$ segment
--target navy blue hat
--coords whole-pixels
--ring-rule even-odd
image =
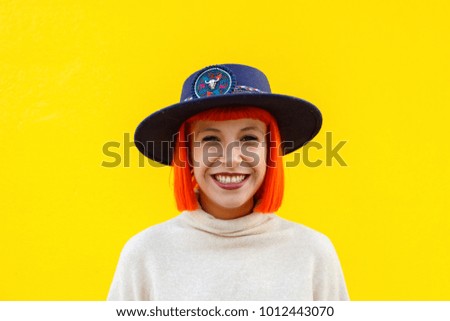
[[[322,122],[321,112],[312,104],[299,98],[277,94],[272,94],[267,77],[259,70],[249,66],[236,64],[211,65],[194,73],[186,80],[183,86],[180,102],[155,112],[143,120],[136,129],[134,140],[136,146],[141,153],[153,160],[166,165],[170,165],[173,157],[174,141],[180,127],[184,121],[196,114],[212,108],[220,107],[249,106],[259,107],[271,113],[277,121],[282,141],[283,156],[300,148],[308,142],[319,132]]]

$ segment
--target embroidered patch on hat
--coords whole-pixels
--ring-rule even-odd
[[[195,97],[200,98],[218,95],[223,95],[232,92],[234,88],[235,83],[233,74],[230,70],[221,66],[212,66],[207,68],[200,72],[195,81],[193,91]]]

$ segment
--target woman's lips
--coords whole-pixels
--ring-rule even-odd
[[[246,174],[214,174],[216,175],[211,175],[213,180],[220,188],[228,190],[232,190],[241,188],[246,182],[248,179],[250,175]]]

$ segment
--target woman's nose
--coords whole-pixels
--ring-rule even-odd
[[[231,142],[230,142],[224,146],[223,155],[224,160],[225,164],[225,167],[234,167],[239,165],[242,161],[242,156],[241,145],[239,141],[233,141]]]

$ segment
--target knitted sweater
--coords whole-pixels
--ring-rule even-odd
[[[107,300],[285,300],[348,300],[348,295],[340,264],[333,246],[326,236],[300,224],[288,221],[274,214],[253,213],[233,220],[220,220],[201,210],[191,212],[185,211],[173,219],[146,229],[129,240],[122,251]]]

